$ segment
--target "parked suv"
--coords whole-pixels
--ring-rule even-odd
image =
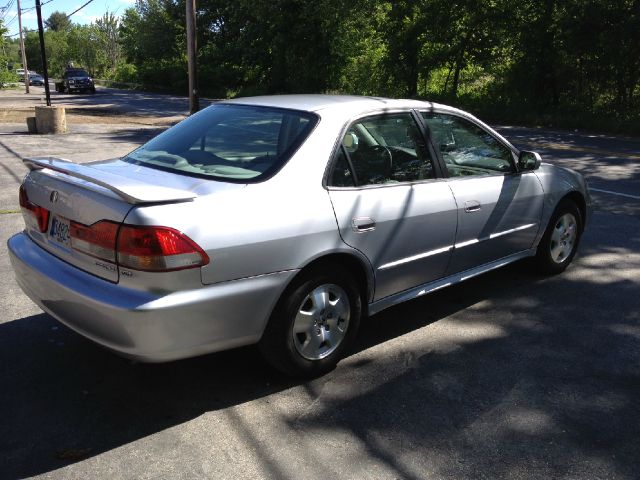
[[[62,81],[55,83],[56,91],[62,93],[66,92],[71,93],[75,91],[81,91],[95,93],[95,87],[94,82],[90,75],[84,69],[78,68],[67,68],[62,77]]]

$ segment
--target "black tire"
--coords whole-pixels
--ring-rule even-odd
[[[348,350],[357,334],[362,312],[362,298],[356,281],[352,274],[338,265],[327,265],[302,274],[286,289],[273,312],[259,344],[259,349],[266,360],[276,369],[289,376],[301,378],[313,378],[331,371]],[[336,313],[329,308],[319,314],[308,314],[314,321],[309,325],[316,337],[306,332],[294,334],[294,325],[297,315],[305,308],[317,309],[310,297],[311,292],[327,291],[327,299],[331,300],[332,288],[337,294],[334,298],[336,305],[344,298],[348,298],[348,306],[343,302],[343,308],[347,308],[349,313],[348,318],[344,314]],[[327,355],[316,359],[305,358],[303,345],[307,345],[319,342],[318,353],[325,347]],[[331,341],[325,341],[325,334],[329,337],[336,334],[342,339],[336,342],[335,346],[331,346]],[[316,351],[312,344],[308,351]],[[328,324],[335,321],[334,326]]]
[[[564,271],[572,261],[577,251],[583,228],[582,216],[576,204],[568,199],[564,199],[558,205],[553,213],[537,249],[536,260],[536,267],[544,274],[558,274]]]
[[[96,93],[96,89],[95,86],[91,88],[90,91],[91,94],[95,94]]]

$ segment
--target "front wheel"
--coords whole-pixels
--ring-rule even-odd
[[[582,218],[579,210],[573,201],[567,199],[560,202],[553,214],[538,247],[536,257],[539,268],[545,273],[554,274],[560,273],[566,269],[571,262],[575,255],[577,250],[582,231]]]
[[[332,370],[348,349],[356,335],[359,325],[362,309],[362,299],[353,276],[338,265],[314,270],[304,274],[286,290],[271,317],[259,345],[261,351],[266,360],[283,373],[296,377],[315,377]]]

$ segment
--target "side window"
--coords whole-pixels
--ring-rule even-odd
[[[350,126],[342,140],[342,145],[336,159],[330,182],[330,186],[344,186],[346,172],[350,173],[348,182],[356,181],[357,186],[415,181],[433,178],[433,164],[421,134],[410,113],[379,115],[360,120]]]
[[[488,132],[465,119],[457,116],[438,113],[422,112],[423,117],[430,130],[434,144],[440,151],[449,174],[452,177],[475,175],[494,175],[498,173],[507,173],[513,171],[513,160],[511,151],[497,140]]]

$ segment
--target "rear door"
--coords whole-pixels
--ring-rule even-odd
[[[448,183],[456,199],[458,211],[458,227],[453,255],[447,274],[454,274],[531,248],[540,226],[543,203],[543,190],[539,180],[533,172],[520,173],[516,171],[514,155],[511,150],[490,132],[481,126],[465,118],[455,115],[430,111],[421,113],[429,128],[433,142],[439,150],[449,179]]]
[[[449,262],[456,229],[456,205],[451,191],[446,181],[436,178],[432,151],[428,147],[410,111],[367,116],[354,121],[347,129],[333,162],[327,183],[342,239],[348,244],[364,253],[370,261],[375,271],[375,300],[379,299],[439,278],[443,275]]]

